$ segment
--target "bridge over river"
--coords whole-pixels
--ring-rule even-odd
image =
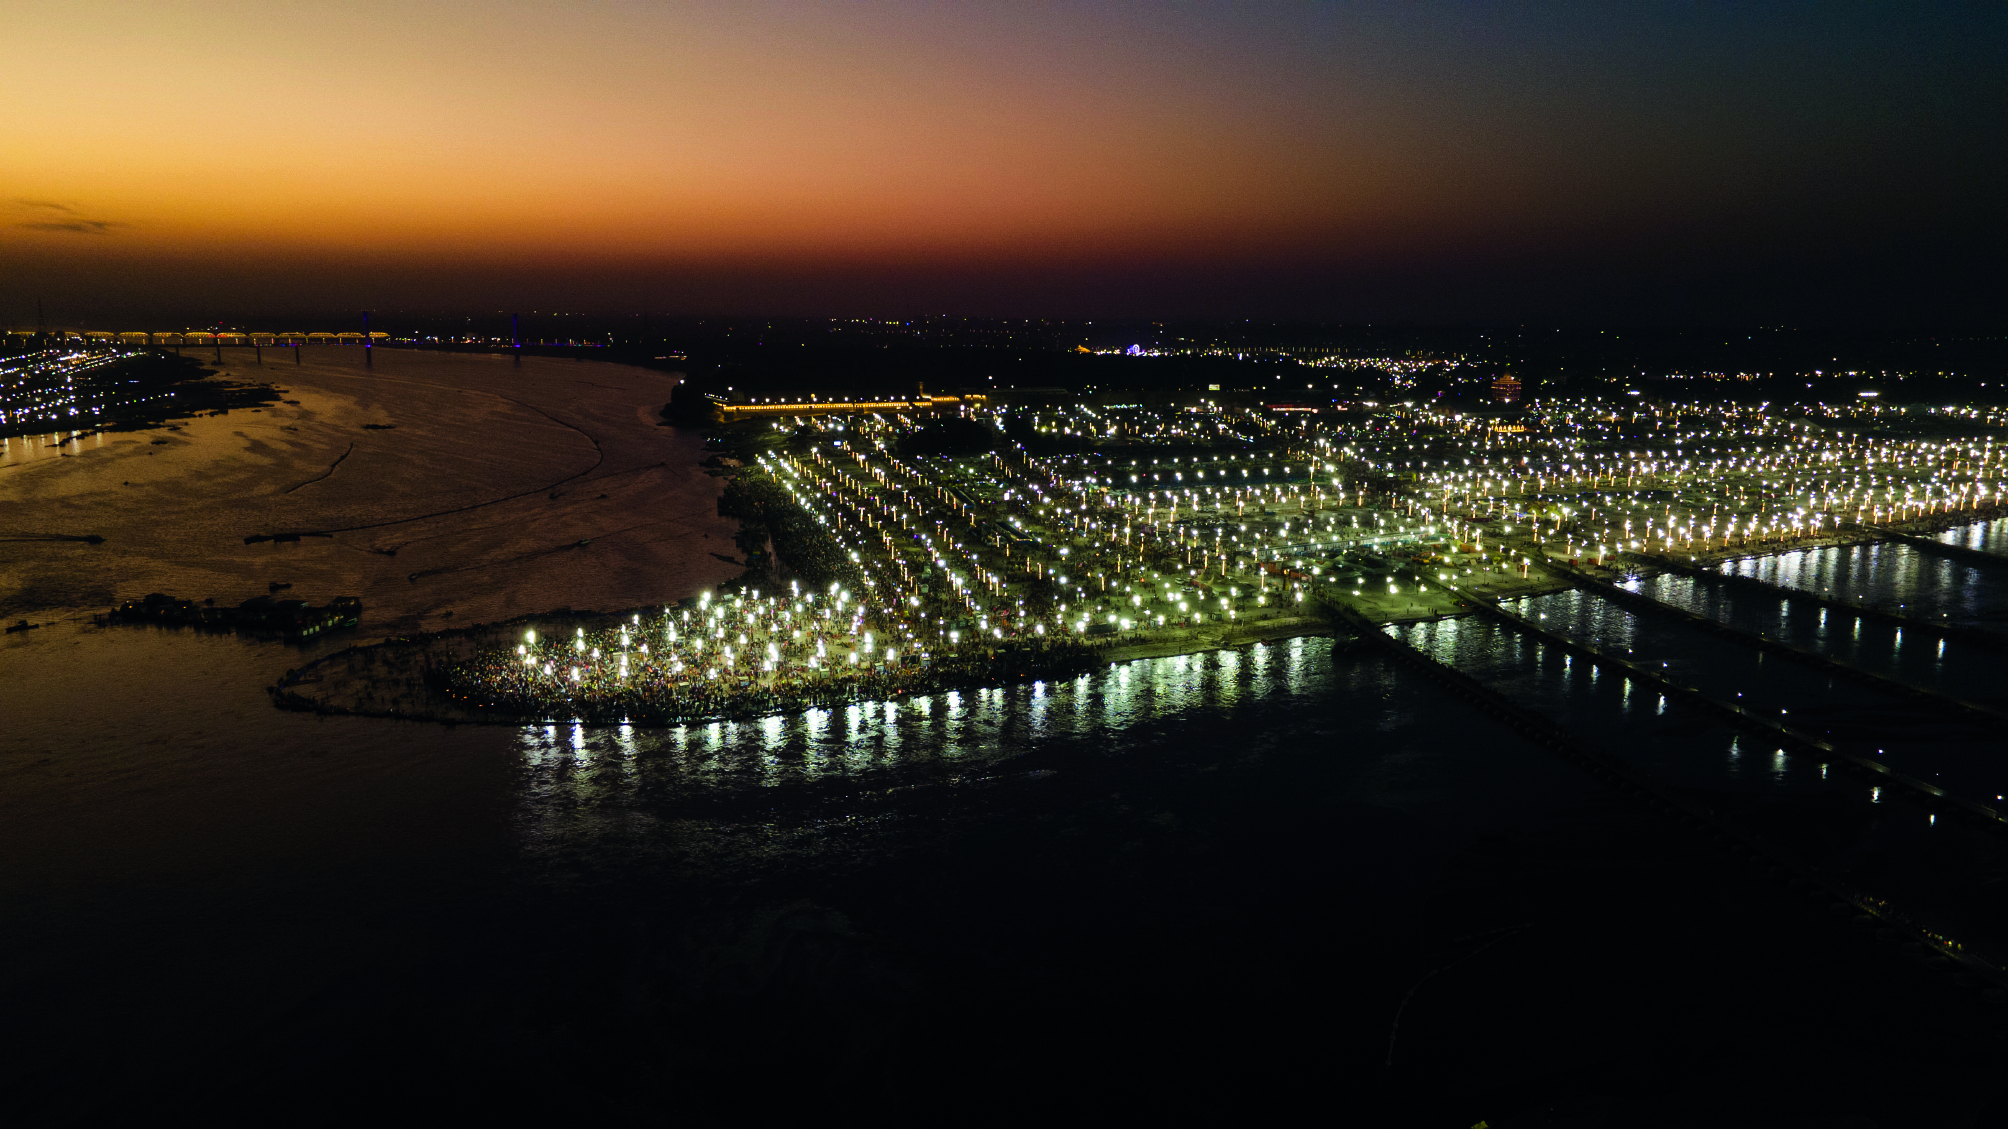
[[[82,345],[119,346],[143,348],[192,346],[207,347],[235,346],[240,347],[272,346],[289,347],[312,345],[358,345],[380,343],[390,336],[383,332],[285,332],[281,333],[218,331],[107,331],[58,328],[37,331],[27,330],[8,330],[8,337],[26,339],[39,338]]]

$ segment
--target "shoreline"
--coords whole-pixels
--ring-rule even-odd
[[[1921,536],[2008,517],[2008,507],[1987,508],[1935,515],[1882,526],[1849,525],[1830,533],[1791,543],[1755,549],[1745,546],[1729,549],[1717,549],[1687,554],[1694,565],[1717,566],[1731,562],[1779,556],[1790,553],[1873,543],[1903,544],[1900,535]],[[1646,555],[1628,551],[1612,554],[1622,559],[1641,560],[1679,555],[1664,552]],[[1599,568],[1612,572],[1611,566],[1580,564],[1578,568]]]
[[[717,721],[740,721],[841,704],[808,700],[760,703],[757,707],[682,716],[611,719],[583,716],[555,717],[461,704],[437,686],[434,673],[516,635],[524,626],[617,621],[635,610],[604,612],[561,611],[528,615],[493,624],[477,624],[351,646],[290,670],[267,690],[276,708],[328,716],[369,717],[443,724],[520,725],[575,723],[666,728]],[[902,701],[921,696],[1006,685],[1047,682],[1121,663],[1245,648],[1297,638],[1349,635],[1345,628],[1319,615],[1290,616],[1250,628],[1201,633],[1197,638],[1131,642],[1098,647],[1085,662],[1060,663],[1013,678],[944,679],[941,683],[903,690],[882,699],[866,695],[848,695],[843,702]],[[302,692],[302,687],[320,687],[319,692]]]
[[[614,611],[556,610],[350,646],[289,671],[267,691],[277,708],[328,716],[372,717],[450,725],[622,724],[659,728],[773,716],[802,709],[830,708],[839,702],[818,700],[766,701],[745,708],[671,717],[621,718],[558,717],[462,704],[437,685],[437,672],[512,638],[526,626],[614,622],[638,612],[633,608]],[[1016,678],[945,678],[935,684],[901,690],[882,700],[898,702],[921,696],[986,687],[1053,680],[1109,664],[1240,649],[1302,637],[1353,637],[1353,631],[1335,618],[1309,612],[1247,627],[1200,629],[1182,637],[1103,644],[1089,658],[1025,672]],[[1700,566],[1876,542],[1901,544],[1884,531],[1858,528],[1756,552],[1745,548],[1693,555]],[[1422,622],[1470,614],[1466,600],[1494,598],[1451,587],[1446,607],[1412,605],[1400,613],[1355,611],[1380,624]],[[1944,530],[2004,516],[1995,511],[1908,522],[1892,531],[1914,533]],[[1577,583],[1564,575],[1541,582],[1522,581],[1511,595],[1530,595],[1566,589]],[[1622,576],[1625,567],[1576,565],[1591,577],[1602,571]],[[1334,594],[1332,602],[1348,606],[1376,601]],[[1627,555],[1621,560],[1657,572],[1651,561]],[[868,695],[837,696],[846,703],[879,700]]]

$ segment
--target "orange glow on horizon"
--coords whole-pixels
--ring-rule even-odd
[[[1765,6],[1615,5],[1557,9],[1454,4],[864,5],[385,0],[321,6],[197,0],[149,5],[25,0],[9,8],[10,56],[0,71],[0,272],[14,316],[41,290],[84,304],[166,293],[197,301],[459,302],[532,292],[620,302],[652,285],[663,302],[830,308],[852,300],[932,303],[953,282],[966,308],[1089,309],[1122,297],[1138,310],[1177,289],[1194,309],[1293,301],[1313,274],[1366,295],[1409,278],[1410,291],[1525,292],[1505,278],[1578,280],[1589,297],[1651,291],[1683,260],[1692,278],[1743,277],[1759,293],[1819,256],[1868,264],[1888,248],[1969,247],[1975,273],[1987,258],[1970,232],[1998,230],[1997,169],[2008,150],[1979,91],[1999,67],[1970,27],[1859,8],[1816,22]],[[985,299],[985,278],[1008,274],[1015,299]],[[880,291],[849,287],[851,271],[880,273]],[[1713,282],[1666,284],[1704,298]]]
[[[43,45],[12,60],[3,86],[17,122],[0,140],[10,193],[0,243],[22,249],[58,244],[74,254],[269,252],[626,260],[772,260],[1060,258],[1281,247],[1413,226],[1434,197],[1366,119],[1327,105],[1309,125],[1276,122],[1266,96],[1253,98],[1187,55],[1147,62],[1039,40],[1058,28],[999,24],[991,17],[852,18],[810,10],[753,10],[732,20],[698,8],[562,15],[541,6],[505,6],[470,24],[466,10],[406,5],[285,12],[217,5],[141,8],[66,4],[29,14],[23,40]]]

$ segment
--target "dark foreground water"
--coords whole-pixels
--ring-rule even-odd
[[[235,602],[286,579],[300,596],[363,595],[369,635],[552,607],[617,607],[679,596],[735,571],[690,439],[653,425],[666,380],[611,366],[385,354],[370,373],[335,351],[287,377],[299,407],[199,421],[158,447],[143,433],[52,462],[53,451],[0,465],[1,529],[105,534],[104,546],[16,541],[0,571],[5,614],[55,625],[0,642],[1,1100],[11,1123],[308,1122],[443,1118],[528,1122],[711,1123],[775,1115],[915,1121],[1291,1114],[1361,1125],[1951,1125],[2000,1123],[2001,1016],[1945,981],[1376,657],[1320,638],[1111,668],[1082,679],[688,729],[442,727],[279,713],[261,687],[318,649],[179,631],[91,628],[80,613],[153,589]],[[1682,785],[1737,797],[1772,787],[1704,740]],[[364,528],[318,544],[242,546],[242,534],[278,528]]]

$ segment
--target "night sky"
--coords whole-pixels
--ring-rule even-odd
[[[703,5],[620,3],[64,3],[9,4],[0,91],[0,323],[32,324],[39,299],[53,321],[155,331],[193,320],[364,308],[1167,317],[1406,318],[1455,321],[2001,324],[2008,301],[2001,264],[2008,247],[2008,5],[1751,4]]]

